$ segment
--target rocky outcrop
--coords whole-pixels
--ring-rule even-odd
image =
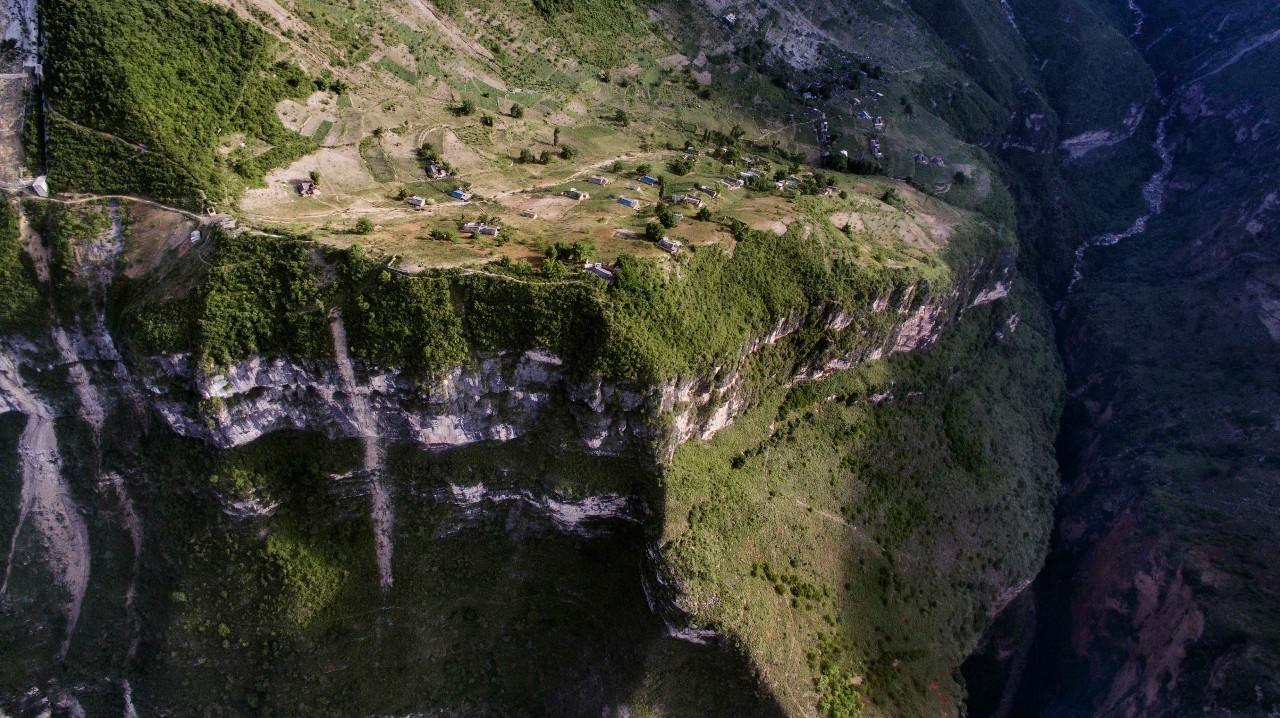
[[[380,437],[435,450],[486,441],[507,441],[524,435],[552,417],[568,417],[572,436],[585,451],[605,455],[646,455],[662,461],[680,444],[691,439],[709,439],[740,415],[751,398],[745,371],[748,358],[813,324],[834,336],[853,331],[860,320],[875,318],[876,334],[851,343],[859,349],[828,352],[783,381],[817,378],[895,353],[927,346],[966,309],[1007,295],[1012,267],[1008,258],[981,264],[944,294],[919,299],[916,287],[879,299],[867,308],[824,307],[784,317],[770,331],[746,344],[736,361],[716,368],[706,376],[678,377],[649,386],[581,376],[555,354],[542,350],[519,352],[479,352],[438,380],[422,383],[395,368],[357,366]],[[157,411],[175,432],[224,448],[243,445],[275,430],[298,429],[351,437],[367,435],[345,395],[347,385],[333,361],[303,361],[255,356],[216,373],[200,372],[189,354],[146,359],[137,369]]]

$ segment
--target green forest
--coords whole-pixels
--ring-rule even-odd
[[[304,99],[315,87],[311,79],[295,66],[277,60],[275,42],[260,29],[237,18],[232,11],[194,0],[49,0],[41,4],[48,49],[45,88],[50,105],[49,139],[50,185],[56,191],[78,190],[111,193],[141,192],[182,206],[222,205],[233,199],[239,186],[261,182],[264,172],[314,150],[315,141],[287,130],[275,115],[274,106],[284,98]],[[218,154],[219,138],[242,132],[249,146],[225,159]]]

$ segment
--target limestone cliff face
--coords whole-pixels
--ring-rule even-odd
[[[748,357],[817,322],[817,329],[834,334],[853,331],[856,320],[879,314],[877,336],[863,337],[858,350],[828,353],[784,381],[815,378],[895,353],[927,346],[968,307],[997,300],[1008,293],[1012,264],[1006,259],[982,262],[944,294],[914,301],[915,287],[878,301],[864,310],[824,307],[813,312],[785,317],[770,331],[745,345],[737,360],[703,376],[679,377],[649,386],[575,373],[561,358],[548,351],[477,353],[445,376],[423,385],[396,368],[359,366],[360,380],[368,386],[380,437],[435,450],[486,441],[506,441],[525,435],[542,422],[568,417],[574,440],[587,452],[608,455],[641,455],[663,461],[684,441],[709,438],[739,416],[750,399],[744,368]],[[175,432],[225,448],[243,445],[271,432],[288,429],[315,431],[331,436],[358,436],[336,367],[331,361],[303,361],[255,356],[215,373],[199,372],[190,354],[146,358],[134,368],[158,412]]]

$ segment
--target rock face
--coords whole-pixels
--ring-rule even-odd
[[[395,368],[357,366],[358,381],[366,386],[379,437],[435,450],[486,441],[507,441],[524,435],[541,422],[567,415],[574,436],[584,451],[605,455],[646,455],[661,460],[690,438],[708,439],[741,414],[750,398],[743,369],[747,358],[812,324],[834,334],[851,331],[856,321],[876,314],[878,334],[856,343],[861,349],[821,356],[794,377],[806,380],[894,353],[926,347],[966,309],[1007,295],[1012,267],[1009,258],[981,263],[944,295],[916,301],[914,288],[879,300],[862,312],[830,307],[783,318],[771,331],[747,344],[736,362],[716,368],[709,376],[675,378],[655,385],[638,385],[580,376],[559,357],[546,351],[475,353],[467,364],[432,382],[422,385]],[[243,445],[273,431],[293,429],[321,432],[331,437],[363,435],[344,398],[344,382],[334,362],[255,356],[215,373],[199,372],[190,354],[148,358],[135,368],[156,410],[176,433],[226,448]]]

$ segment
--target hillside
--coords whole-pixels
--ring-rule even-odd
[[[1022,613],[1052,533],[1062,376],[1041,286],[1055,287],[1068,240],[1098,217],[1063,205],[1086,181],[1057,164],[1064,139],[1150,128],[1111,97],[1151,91],[1107,5],[1078,0],[1060,36],[1043,30],[1061,17],[999,1],[734,4],[583,0],[228,0],[42,0],[44,99],[25,113],[28,165],[47,157],[50,197],[4,198],[14,220],[0,223],[0,272],[15,281],[0,310],[0,484],[20,511],[0,521],[11,543],[1,616],[0,706],[17,713],[266,715],[959,716],[969,690],[959,668],[1000,614]],[[1105,67],[1123,67],[1126,82],[1096,91],[1097,113],[1080,94]],[[1096,150],[1120,164],[1130,136]],[[1051,44],[1075,65],[1043,69]]]

